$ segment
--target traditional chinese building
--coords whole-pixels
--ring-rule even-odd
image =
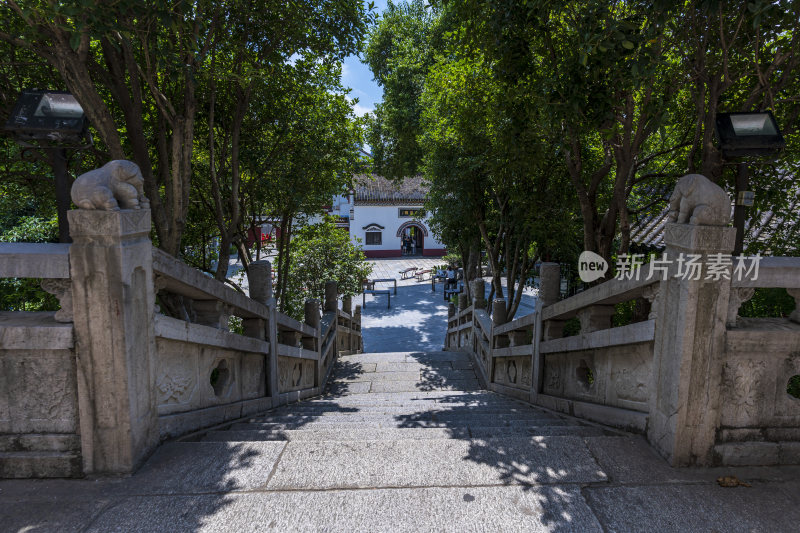
[[[330,214],[338,216],[342,226],[346,224],[353,240],[359,239],[367,257],[373,258],[384,257],[399,257],[403,255],[432,256],[440,256],[446,253],[445,248],[430,231],[428,223],[428,216],[423,207],[428,190],[421,176],[409,177],[398,183],[377,175],[362,175],[354,176],[353,188],[348,195],[335,198],[330,209]]]

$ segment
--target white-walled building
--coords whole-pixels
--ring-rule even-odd
[[[387,257],[399,257],[405,254],[431,256],[440,256],[446,253],[444,246],[430,232],[423,206],[427,192],[421,176],[407,178],[401,183],[395,183],[380,176],[374,175],[358,175],[354,177],[354,188],[348,196],[340,196],[333,199],[330,214],[339,216],[342,225],[347,224],[352,240],[360,239],[366,256],[370,258]],[[406,245],[404,250],[404,237]]]

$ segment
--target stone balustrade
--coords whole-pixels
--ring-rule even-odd
[[[307,301],[303,323],[279,313],[272,295],[271,266],[267,261],[251,263],[248,273],[252,298],[152,247],[149,210],[69,211],[72,244],[0,244],[0,277],[40,278],[44,289],[58,295],[62,309],[54,313],[0,312],[0,477],[77,477],[89,474],[129,473],[135,470],[162,440],[231,421],[280,405],[321,393],[338,354],[362,350],[360,309],[346,299],[339,310],[336,283],[328,283],[323,312],[318,301]]]
[[[665,276],[612,279],[558,302],[559,267],[555,264],[542,265],[540,295],[536,312],[506,323],[502,303],[495,301],[491,318],[481,297],[475,299],[483,304],[451,310],[444,348],[469,352],[486,388],[554,410],[646,435],[652,446],[673,465],[756,465],[800,463],[800,400],[787,394],[788,379],[800,374],[800,313],[797,309],[787,318],[738,318],[739,307],[759,288],[784,288],[798,301],[800,294],[800,258],[767,257],[760,260],[758,276],[741,279],[732,275],[733,264],[720,279],[707,279],[708,258],[733,249],[734,228],[669,224],[665,232],[666,256],[691,253],[700,256],[704,265],[699,279],[686,279],[677,272],[678,264],[671,264]],[[647,306],[638,321],[612,328],[615,305],[635,300]],[[579,333],[564,337],[564,326],[575,319],[580,323]],[[484,294],[483,282],[479,280],[472,293]]]

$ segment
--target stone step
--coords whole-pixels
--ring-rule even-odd
[[[263,416],[309,416],[329,414],[385,414],[400,415],[423,411],[439,413],[463,411],[469,410],[471,414],[506,414],[539,412],[524,407],[514,406],[505,407],[501,406],[455,407],[445,407],[435,404],[429,406],[384,406],[376,405],[355,407],[335,406],[305,407],[293,409],[282,408],[264,413]]]
[[[349,373],[345,372],[334,372],[332,379],[336,383],[347,383],[363,381],[407,381],[430,382],[438,380],[477,380],[475,372],[471,370],[458,370],[450,369],[446,370],[430,369],[421,369],[412,371],[372,372]]]
[[[345,428],[397,428],[408,427],[431,428],[460,428],[473,426],[490,427],[518,427],[522,425],[540,425],[544,426],[571,425],[570,421],[554,419],[532,419],[525,421],[498,418],[492,415],[480,416],[466,417],[444,420],[435,420],[428,417],[416,417],[403,420],[392,418],[357,419],[346,420],[336,419],[319,419],[303,421],[237,423],[232,425],[230,429],[235,430],[292,430],[299,429],[340,427]]]
[[[468,410],[456,411],[434,411],[426,410],[422,411],[399,413],[381,413],[343,412],[303,414],[280,414],[276,415],[268,414],[263,416],[251,417],[247,422],[254,423],[284,423],[318,421],[324,421],[332,423],[340,421],[344,423],[377,421],[430,420],[450,421],[469,420],[498,420],[514,422],[519,422],[533,420],[563,420],[556,416],[530,411],[526,411],[514,413],[474,413]]]
[[[581,436],[513,437],[509,436],[497,439],[444,439],[365,441],[347,441],[335,446],[328,442],[298,441],[286,443],[280,459],[266,485],[268,490],[303,490],[443,486],[484,486],[502,484],[582,483],[605,482],[608,478],[598,465]]]
[[[334,382],[329,384],[327,390],[332,393],[341,394],[385,393],[400,392],[431,391],[477,391],[481,390],[477,377],[471,379],[438,379],[392,380],[380,380],[345,382]]]
[[[602,429],[590,426],[573,425],[553,426],[541,426],[510,427],[402,428],[348,428],[344,427],[285,430],[242,430],[212,431],[203,437],[202,441],[228,441],[232,442],[257,441],[369,441],[410,440],[492,438],[503,436],[577,436],[586,437],[608,435]]]
[[[82,462],[80,454],[72,452],[44,451],[29,451],[25,452],[0,452],[0,479],[5,478],[59,478],[82,477]]]

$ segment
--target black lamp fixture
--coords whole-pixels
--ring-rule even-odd
[[[4,129],[12,134],[16,141],[23,146],[23,151],[36,148],[49,153],[54,172],[59,226],[59,242],[70,242],[68,224],[66,213],[70,206],[70,193],[71,181],[67,173],[67,149],[84,149],[93,143],[88,130],[88,122],[82,108],[73,95],[63,91],[35,90],[23,90],[20,95],[11,114],[5,124]]]
[[[776,155],[784,148],[785,142],[774,116],[769,110],[761,112],[751,112],[717,113],[716,118],[716,133],[720,144],[720,148],[725,157],[767,156]]]
[[[58,91],[26,90],[21,93],[13,110],[5,125],[5,129],[13,134],[18,141],[48,141],[52,143],[76,144],[81,142],[85,136],[87,128],[87,120],[82,108],[73,95],[67,92]]]
[[[760,157],[775,157],[785,146],[785,142],[773,113],[769,111],[745,112],[717,113],[716,117],[715,130],[721,152],[726,159]],[[737,231],[734,255],[741,255],[743,247],[745,208],[753,205],[755,196],[753,191],[749,191],[749,178],[746,160],[738,162],[738,170],[735,184],[736,200],[734,210],[734,225]]]

